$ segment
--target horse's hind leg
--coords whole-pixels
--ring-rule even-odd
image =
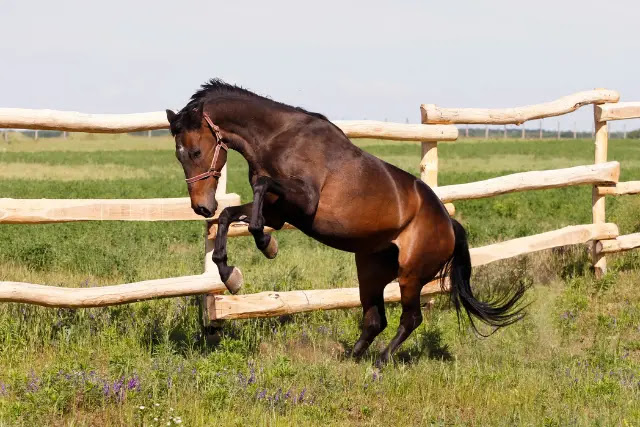
[[[398,280],[400,288],[402,311],[399,327],[396,334],[382,353],[378,362],[379,366],[385,364],[397,349],[422,322],[422,315],[420,307],[420,295],[423,286],[437,276],[453,252],[453,240],[446,234],[438,235],[438,229],[432,226],[428,227],[411,227],[402,233],[398,240],[399,252],[399,269]]]
[[[402,312],[399,326],[396,334],[385,349],[382,352],[378,361],[378,366],[386,364],[393,353],[422,322],[422,316],[420,306],[420,294],[422,286],[421,282],[417,277],[404,275],[398,278],[400,287],[401,297]]]
[[[387,327],[387,321],[385,313],[383,292],[386,285],[396,277],[398,269],[397,258],[397,247],[393,247],[381,252],[373,254],[356,253],[355,257],[359,283],[360,297],[363,309],[363,317],[362,332],[353,349],[353,356],[358,358],[366,351],[377,335]]]

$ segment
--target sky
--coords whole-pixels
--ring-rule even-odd
[[[298,0],[242,1],[82,1],[0,0],[2,11],[0,29],[0,107],[46,108],[96,113],[129,113],[181,108],[201,83],[214,76],[283,102],[326,114],[330,119],[362,119],[419,122],[419,104],[432,103],[445,107],[512,107],[548,101],[582,90],[605,88],[619,90],[622,101],[640,101],[640,1],[540,0],[528,3],[515,0],[402,1],[302,1]],[[593,124],[591,107],[568,116],[546,119],[542,126],[554,130],[559,120],[563,129],[590,130]],[[640,121],[626,121],[627,129],[640,128]],[[611,124],[613,131],[622,130],[624,121]],[[531,122],[527,126],[536,130],[540,122]]]

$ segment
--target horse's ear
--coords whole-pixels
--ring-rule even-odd
[[[169,109],[166,109],[167,118],[170,124],[174,121],[177,115],[175,112]]]

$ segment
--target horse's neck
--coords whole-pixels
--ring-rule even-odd
[[[249,157],[253,157],[263,149],[265,141],[269,140],[273,134],[277,133],[283,125],[280,121],[278,116],[267,110],[249,107],[240,109],[235,108],[223,110],[223,114],[216,114],[216,123],[221,129],[229,134],[229,147],[239,152],[249,161]]]

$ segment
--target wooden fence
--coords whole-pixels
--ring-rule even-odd
[[[431,186],[452,213],[455,207],[449,202],[487,197],[514,192],[580,185],[593,185],[592,200],[593,223],[566,227],[561,229],[471,249],[472,263],[476,266],[555,247],[591,242],[592,256],[596,274],[600,275],[606,271],[606,253],[618,252],[640,247],[640,233],[620,236],[616,225],[605,222],[604,200],[606,196],[640,193],[640,181],[619,182],[620,164],[614,161],[607,162],[607,121],[640,118],[640,103],[618,103],[618,92],[599,89],[577,93],[548,103],[508,109],[455,109],[441,108],[431,104],[421,106],[422,124],[416,125],[366,121],[339,121],[335,122],[349,137],[420,141],[422,148],[420,166],[421,178]],[[226,194],[226,167],[218,189],[219,210],[214,217],[205,222],[205,251],[204,274],[95,288],[65,288],[17,282],[0,282],[0,301],[12,301],[55,307],[90,307],[126,303],[154,298],[204,294],[202,301],[204,321],[272,316],[313,310],[347,308],[360,306],[358,288],[256,293],[245,295],[223,295],[225,288],[211,259],[216,228],[216,218],[222,208],[241,203],[237,194]],[[529,120],[566,114],[588,104],[594,104],[595,138],[595,164],[554,170],[523,172],[477,182],[438,187],[438,142],[457,140],[458,133],[455,124],[521,124]],[[101,200],[0,199],[0,224],[17,224],[99,220],[147,221],[203,220],[191,212],[189,198],[171,199]],[[0,109],[0,128],[17,128],[113,133],[168,128],[165,113],[117,115],[96,115],[45,110]],[[389,302],[399,301],[400,295],[397,283],[391,283],[385,291],[385,300]],[[249,235],[246,224],[234,223],[229,230],[229,237]],[[428,295],[441,292],[439,284],[434,281],[423,288],[422,295]],[[295,229],[287,224],[283,229]]]

